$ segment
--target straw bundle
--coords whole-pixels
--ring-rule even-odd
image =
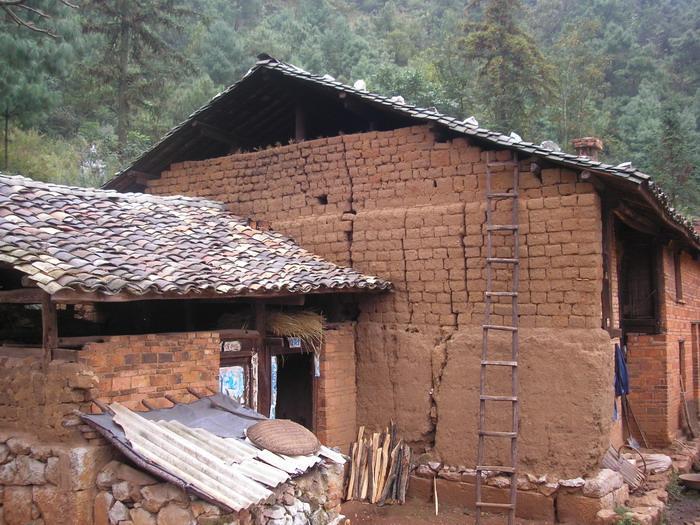
[[[299,337],[317,356],[322,348],[324,317],[320,314],[309,311],[300,311],[298,312],[270,312],[267,319],[267,329],[276,336],[285,337]]]

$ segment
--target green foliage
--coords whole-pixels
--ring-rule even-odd
[[[7,174],[20,174],[34,179],[73,185],[86,186],[93,186],[101,184],[110,166],[106,164],[102,170],[87,169],[91,146],[84,138],[78,136],[69,142],[61,139],[54,139],[35,130],[24,130],[10,128],[11,147],[9,155]],[[0,167],[5,165],[4,151],[0,149]],[[112,170],[116,166],[113,157],[110,162]]]
[[[466,60],[472,62],[480,81],[478,86],[485,100],[488,111],[487,119],[498,130],[507,132],[513,128],[526,135],[531,135],[533,118],[537,116],[537,111],[543,106],[544,100],[552,91],[554,68],[544,57],[533,37],[522,28],[518,20],[522,15],[522,6],[520,0],[488,0],[484,9],[483,18],[477,21],[468,21],[465,27],[466,34],[462,47]]]
[[[31,4],[51,12],[44,24],[61,38],[55,39],[4,23],[0,36],[0,113],[8,107],[13,130],[10,159],[13,169],[62,181],[86,180],[78,160],[93,143],[109,175],[115,171],[117,152],[125,164],[216,93],[242,77],[261,52],[349,83],[362,77],[370,90],[404,97],[407,102],[435,108],[463,119],[474,114],[482,124],[506,133],[514,130],[529,141],[553,140],[569,151],[571,138],[594,135],[604,138],[606,162],[631,161],[637,167],[654,175],[683,211],[697,215],[700,204],[700,67],[700,0],[597,0],[588,3],[571,0],[322,0],[153,0],[86,0],[75,10],[53,0],[31,0]],[[23,145],[40,139],[44,144],[33,143],[46,163],[42,168],[33,150]]]
[[[625,507],[620,506],[615,508],[615,513],[619,515],[621,518],[617,523],[617,525],[640,525],[638,521],[633,519],[632,517],[628,515],[629,509]]]
[[[679,476],[678,472],[674,470],[671,474],[667,485],[666,490],[669,497],[672,501],[679,501],[682,497],[683,493],[683,489],[681,485],[679,480]]]
[[[92,64],[91,72],[112,89],[112,108],[116,113],[118,150],[123,158],[127,157],[127,144],[130,127],[129,122],[133,109],[147,107],[149,101],[163,91],[165,79],[174,76],[176,69],[184,66],[183,55],[173,48],[179,34],[183,32],[185,22],[195,15],[182,0],[153,0],[146,2],[135,0],[88,0],[83,6],[87,15],[83,22],[83,29],[86,33],[98,35],[102,52],[98,60]]]

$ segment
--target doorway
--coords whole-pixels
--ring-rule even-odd
[[[288,353],[277,356],[276,395],[275,418],[280,419],[289,419],[303,426],[312,431],[314,430],[314,415],[313,374],[314,360],[312,351],[307,353]]]

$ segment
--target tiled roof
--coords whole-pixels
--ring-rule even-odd
[[[241,86],[259,70],[276,71],[285,76],[307,81],[316,85],[348,94],[378,108],[408,117],[417,122],[431,123],[443,126],[455,132],[489,143],[547,160],[556,164],[580,170],[588,170],[593,173],[627,182],[640,187],[670,221],[682,229],[691,240],[700,246],[700,235],[693,227],[692,222],[673,208],[668,197],[650,176],[638,170],[627,163],[616,166],[595,161],[587,157],[574,155],[559,151],[550,150],[539,145],[483,128],[469,119],[463,120],[439,113],[435,108],[422,108],[406,103],[399,97],[388,97],[351,87],[335,80],[327,75],[315,75],[293,65],[271,58],[259,61],[243,78],[215,96],[211,101],[197,110],[184,121],[173,129],[113,179],[106,184],[109,188],[132,169],[138,169],[139,164],[147,159],[177,136],[182,131],[188,128],[195,120],[212,111],[216,111],[224,100],[234,95]]]
[[[273,293],[308,293],[346,289],[369,290],[388,289],[391,283],[329,262],[303,249],[287,238],[275,232],[255,230],[244,220],[227,212],[221,203],[196,198],[178,197],[159,197],[142,194],[119,193],[110,190],[69,187],[34,181],[26,177],[0,175],[0,263],[5,263],[23,272],[42,289],[53,295],[60,291],[143,294],[195,295],[199,293],[227,295],[263,295]]]

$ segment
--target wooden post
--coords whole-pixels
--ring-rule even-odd
[[[48,370],[48,365],[53,358],[53,352],[57,346],[58,335],[57,330],[57,312],[55,303],[51,302],[51,296],[47,293],[42,294],[42,319],[43,341],[44,368]]]
[[[296,103],[295,114],[295,141],[300,142],[306,140],[306,121],[305,114],[304,110],[300,101]]]
[[[272,385],[271,378],[272,369],[271,362],[271,353],[265,344],[266,326],[266,316],[265,303],[261,301],[255,301],[255,327],[259,335],[258,342],[258,412],[266,416],[270,416],[271,398],[271,389]]]

